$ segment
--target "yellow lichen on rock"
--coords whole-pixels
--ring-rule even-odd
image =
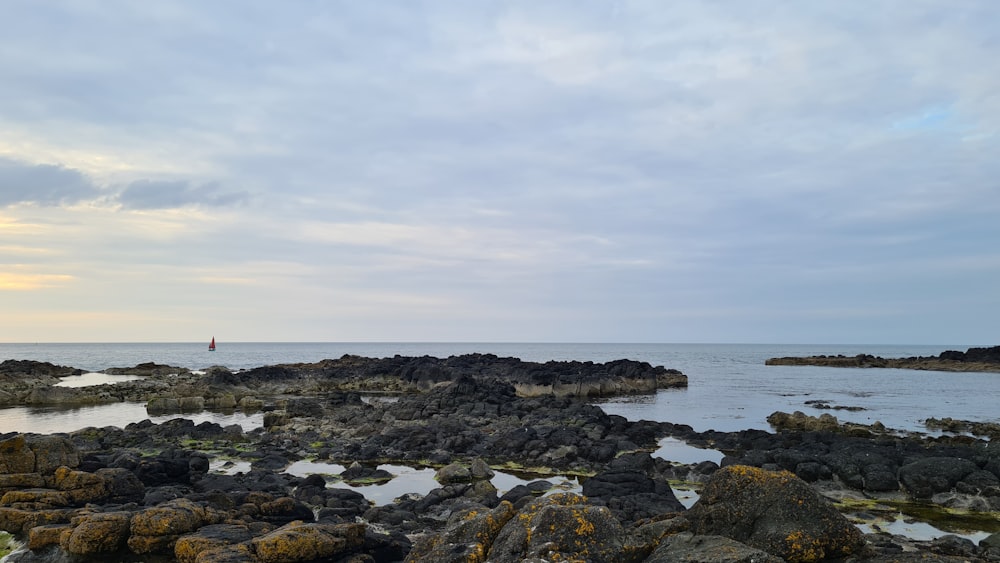
[[[113,512],[95,514],[84,516],[77,520],[75,526],[70,530],[64,530],[60,537],[60,546],[67,552],[77,555],[91,555],[115,553],[124,547],[129,534],[130,514],[123,512]]]
[[[788,534],[785,539],[786,545],[786,551],[785,560],[795,563],[801,563],[818,561],[824,558],[825,554],[825,550],[821,541],[817,538],[808,536],[801,530],[797,530]]]

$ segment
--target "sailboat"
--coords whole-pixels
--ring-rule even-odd
[[[216,347],[214,336],[213,336],[210,344],[208,348],[209,351],[215,351]]]

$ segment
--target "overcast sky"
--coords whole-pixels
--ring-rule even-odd
[[[309,341],[499,341],[1000,344],[1000,4],[994,0],[758,1],[392,1],[362,2],[7,0],[0,13],[0,341]]]

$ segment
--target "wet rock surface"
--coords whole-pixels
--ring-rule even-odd
[[[73,560],[244,561],[731,561],[902,560],[918,553],[923,560],[1000,560],[1000,542],[947,540],[919,542],[883,533],[863,534],[842,514],[881,508],[845,508],[844,501],[883,503],[896,512],[904,502],[986,516],[1000,509],[1000,449],[974,437],[904,435],[879,426],[846,425],[832,416],[776,413],[771,417],[778,431],[696,432],[684,425],[624,419],[607,413],[583,400],[597,392],[634,392],[638,384],[673,377],[670,371],[635,362],[534,364],[484,355],[444,359],[396,357],[377,361],[349,356],[313,364],[274,366],[236,373],[217,367],[203,373],[150,374],[127,389],[168,393],[159,386],[169,376],[174,399],[199,390],[206,403],[227,396],[227,404],[265,410],[266,427],[252,431],[177,418],[158,425],[147,420],[124,427],[86,428],[64,435],[0,434],[0,528],[16,534],[32,549],[15,554],[10,561]],[[331,486],[332,482],[377,483],[401,479],[378,466],[391,463],[435,467],[437,486],[376,505],[358,491]],[[666,436],[726,453],[722,463],[678,464],[649,455]],[[582,482],[579,492],[563,493],[543,478],[499,492],[490,480],[498,469],[545,475],[574,475]],[[339,474],[296,477],[283,471],[302,458],[342,464]],[[692,484],[702,496],[689,510],[679,502],[670,483]],[[359,391],[375,388],[383,393],[406,391],[394,401],[362,401]],[[209,468],[220,459],[243,464],[241,471],[223,475]]]

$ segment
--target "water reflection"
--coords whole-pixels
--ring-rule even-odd
[[[711,449],[706,449],[695,447],[675,438],[669,437],[664,439],[660,440],[658,449],[651,456],[658,457],[668,461],[684,464],[696,464],[705,461],[711,461],[720,464],[725,454],[719,451]]]
[[[53,386],[58,387],[79,388],[107,384],[114,384],[127,381],[137,380],[142,378],[141,376],[131,375],[109,375],[104,373],[94,372],[90,372],[75,376],[68,376],[60,378],[60,382]]]
[[[176,418],[192,419],[197,424],[207,421],[217,423],[223,426],[238,424],[247,432],[263,426],[263,413],[247,414],[239,411],[225,412],[204,411],[197,413],[171,414],[150,416],[146,411],[145,403],[131,402],[124,402],[101,405],[81,406],[68,408],[64,406],[10,407],[0,409],[0,432],[14,432],[48,434],[55,433],[67,433],[89,427],[99,427],[114,426],[124,429],[128,424],[148,419],[157,424]]]

